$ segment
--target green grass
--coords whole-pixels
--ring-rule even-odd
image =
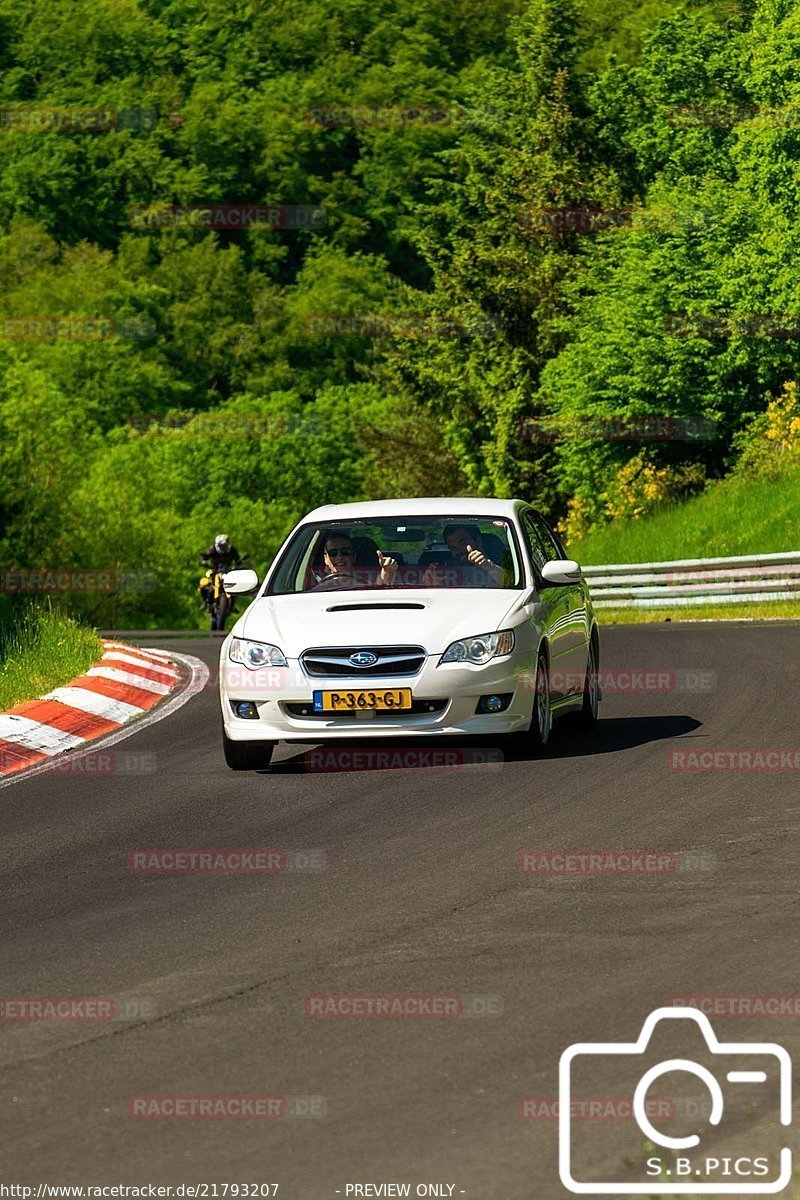
[[[800,471],[794,471],[778,479],[729,479],[712,484],[698,496],[663,509],[644,519],[616,522],[581,541],[570,544],[568,553],[583,565],[647,562],[686,558],[722,557],[746,554],[780,552],[800,549]]]
[[[30,606],[0,631],[0,713],[22,701],[36,698],[56,687],[62,686],[97,662],[102,654],[102,642],[95,631],[74,621],[55,610]]]
[[[754,603],[702,605],[699,601],[697,605],[677,608],[596,609],[599,625],[652,622],[699,620],[764,619],[800,619],[800,599],[782,601]]]

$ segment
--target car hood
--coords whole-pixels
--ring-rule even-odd
[[[353,647],[381,645],[422,645],[429,654],[439,654],[454,640],[503,628],[505,616],[519,604],[519,592],[485,589],[409,590],[391,596],[371,591],[346,591],[262,597],[251,604],[232,632],[237,636],[277,644],[288,658],[296,658],[309,647]]]

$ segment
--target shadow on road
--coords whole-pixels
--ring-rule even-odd
[[[389,770],[434,770],[457,766],[496,768],[503,763],[570,758],[620,751],[689,733],[699,728],[702,722],[686,715],[624,717],[601,720],[593,731],[582,730],[569,716],[556,723],[554,738],[545,753],[529,753],[524,746],[505,741],[475,738],[401,738],[380,743],[367,739],[309,745],[290,757],[274,763],[264,774],[321,774]]]
[[[600,719],[594,730],[586,731],[575,725],[572,717],[566,717],[556,724],[556,734],[544,758],[567,758],[606,753],[629,749],[652,742],[680,736],[701,728],[702,722],[687,715],[668,715],[638,716]]]

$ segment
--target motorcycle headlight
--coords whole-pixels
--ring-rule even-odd
[[[453,642],[448,647],[440,659],[440,663],[453,662],[467,662],[479,665],[484,664],[493,658],[510,654],[514,647],[514,633],[510,630],[483,634]]]
[[[230,660],[242,664],[251,669],[256,669],[269,666],[276,667],[285,667],[289,665],[281,649],[273,644],[237,638],[232,638],[228,652]]]

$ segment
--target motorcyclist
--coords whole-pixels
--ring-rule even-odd
[[[208,567],[201,579],[198,590],[201,596],[201,608],[207,611],[214,592],[214,575],[238,568],[242,561],[242,557],[236,548],[231,542],[227,533],[220,533],[215,539],[213,544],[200,554],[200,563]]]

